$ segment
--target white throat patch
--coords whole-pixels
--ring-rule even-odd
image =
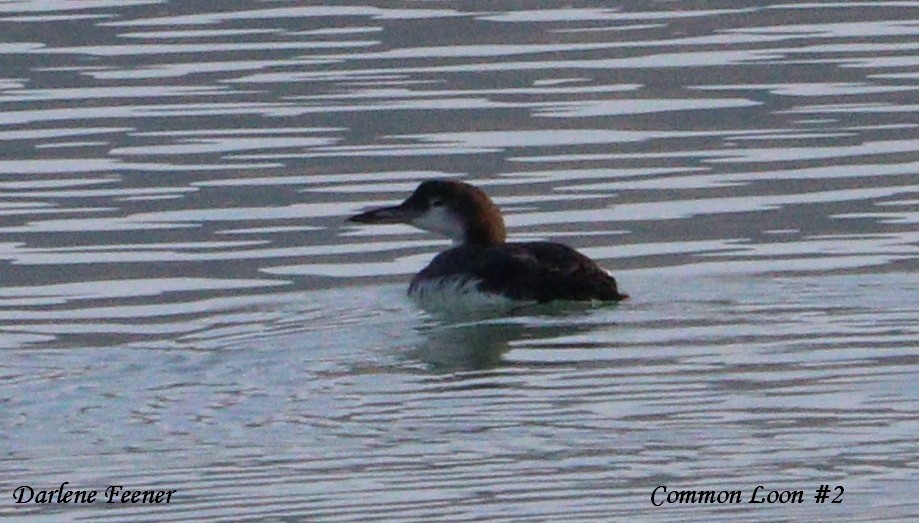
[[[437,233],[448,237],[456,243],[462,243],[465,239],[465,228],[461,219],[454,213],[445,207],[432,207],[422,215],[411,221],[411,225],[421,229]]]

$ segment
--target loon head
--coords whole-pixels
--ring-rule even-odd
[[[457,181],[431,180],[421,183],[411,195],[399,205],[372,210],[347,218],[352,222],[370,224],[405,223],[421,229],[441,234],[451,239],[457,244],[490,246],[502,244],[505,240],[505,232],[504,221],[498,208],[483,191],[467,183]]]

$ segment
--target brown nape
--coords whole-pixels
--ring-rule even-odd
[[[457,182],[448,182],[450,186],[451,197],[455,211],[468,218],[465,244],[472,245],[490,246],[504,244],[506,237],[504,221],[500,211],[485,192],[473,186]]]

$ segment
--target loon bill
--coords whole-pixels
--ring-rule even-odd
[[[365,224],[382,224],[403,223],[446,236],[454,241],[453,247],[437,255],[430,264],[414,277],[407,292],[414,299],[424,300],[434,293],[483,293],[490,296],[507,298],[515,301],[545,303],[557,300],[592,301],[621,301],[629,296],[618,291],[616,280],[593,260],[569,247],[558,243],[546,242],[506,243],[503,217],[498,208],[483,191],[467,183],[457,181],[432,180],[423,182],[402,204],[372,210],[350,217],[347,221]]]

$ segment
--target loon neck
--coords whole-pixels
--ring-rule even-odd
[[[503,220],[499,214],[496,213],[491,216],[480,216],[478,220],[474,220],[466,225],[464,239],[459,243],[463,246],[469,246],[488,247],[500,245],[504,243],[506,238]]]

